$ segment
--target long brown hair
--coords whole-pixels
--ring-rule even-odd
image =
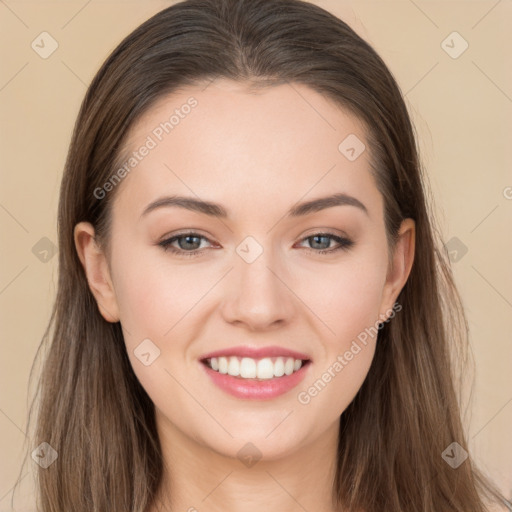
[[[416,224],[416,254],[410,276],[398,298],[403,310],[381,328],[371,369],[358,394],[341,416],[337,472],[332,496],[335,507],[349,511],[424,512],[485,512],[488,501],[503,501],[501,494],[475,467],[471,456],[455,470],[441,455],[454,442],[468,449],[462,421],[454,361],[466,361],[468,326],[440,237],[436,229],[426,181],[419,159],[415,134],[401,91],[381,57],[344,22],[317,6],[298,0],[186,0],[162,10],[128,35],[110,55],[90,84],[77,118],[62,180],[58,214],[59,274],[57,295],[49,325],[35,359],[44,355],[38,390],[28,422],[39,398],[31,449],[45,441],[58,452],[58,458],[46,469],[38,469],[38,503],[43,512],[144,512],[154,501],[162,480],[163,460],[155,422],[154,405],[131,369],[119,323],[105,322],[90,291],[74,245],[73,230],[78,221],[91,221],[104,248],[108,249],[110,212],[115,190],[100,199],[95,192],[115,173],[128,130],[157,100],[174,91],[222,77],[257,87],[297,83],[304,84],[356,115],[366,126],[373,175],[385,202],[385,223],[390,248],[403,218],[413,218]]]

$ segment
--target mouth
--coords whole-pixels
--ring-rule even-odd
[[[242,380],[255,380],[259,381],[280,378],[291,375],[297,372],[305,366],[312,362],[308,359],[298,359],[291,357],[266,357],[258,359],[248,357],[230,356],[221,356],[202,359],[201,362],[210,369],[220,374],[227,375]]]
[[[212,383],[218,388],[232,397],[249,400],[269,400],[285,394],[297,386],[305,377],[309,370],[312,363],[310,359],[296,359],[292,357],[265,357],[258,359],[249,357],[231,356],[219,356],[201,359],[200,364]]]

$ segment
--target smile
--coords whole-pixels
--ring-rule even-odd
[[[246,357],[228,356],[230,357],[214,357],[206,359],[205,363],[212,369],[220,373],[244,379],[271,379],[277,377],[288,376],[302,368],[303,360],[290,357],[266,357],[261,359],[257,359]]]
[[[247,399],[272,399],[289,391],[295,387],[304,379],[311,363],[311,360],[303,360],[290,357],[267,357],[260,359],[254,359],[249,357],[227,356],[213,357],[201,360],[201,366],[215,385],[225,392],[238,398]]]

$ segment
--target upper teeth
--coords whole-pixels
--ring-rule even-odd
[[[243,378],[248,378],[269,379],[286,375],[290,375],[301,368],[303,361],[299,359],[279,357],[273,358],[265,358],[258,360],[246,357],[240,358],[236,356],[229,357],[213,357],[208,360],[210,367],[220,373]]]

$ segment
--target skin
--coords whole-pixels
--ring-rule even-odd
[[[374,355],[376,336],[307,404],[300,404],[296,395],[313,384],[347,350],[362,331],[387,318],[408,277],[414,257],[414,221],[406,218],[390,262],[384,226],[383,199],[370,173],[369,147],[360,121],[303,84],[282,85],[255,92],[241,84],[218,79],[206,87],[191,87],[162,99],[142,116],[129,134],[125,150],[135,151],[161,122],[193,96],[199,104],[116,186],[109,255],[95,243],[93,226],[83,222],[74,227],[76,247],[101,314],[109,322],[121,321],[128,353],[136,375],[154,403],[166,469],[163,489],[173,489],[166,510],[252,511],[335,510],[330,499],[335,468],[339,418],[362,385]],[[307,353],[312,361],[304,381],[292,391],[271,400],[243,400],[230,396],[212,384],[198,361],[207,352],[245,344],[256,346],[277,345]],[[231,213],[227,220],[175,207],[162,207],[140,217],[146,206],[157,198],[175,193],[220,203]],[[295,203],[336,193],[347,193],[365,204],[368,213],[350,205],[336,206],[296,218],[283,216]],[[202,236],[198,257],[179,256],[165,251],[157,242],[188,229]],[[347,134],[355,134],[368,148],[354,161],[349,161],[337,148]],[[160,356],[147,367],[133,354],[136,347],[147,337],[160,349]],[[349,249],[319,255],[318,250],[338,247],[335,239],[307,240],[313,234],[325,232],[348,236],[354,243]],[[252,236],[264,251],[249,265],[235,250],[246,236]],[[250,441],[261,452],[261,460],[248,468],[236,453]],[[191,249],[181,238],[182,252]]]

